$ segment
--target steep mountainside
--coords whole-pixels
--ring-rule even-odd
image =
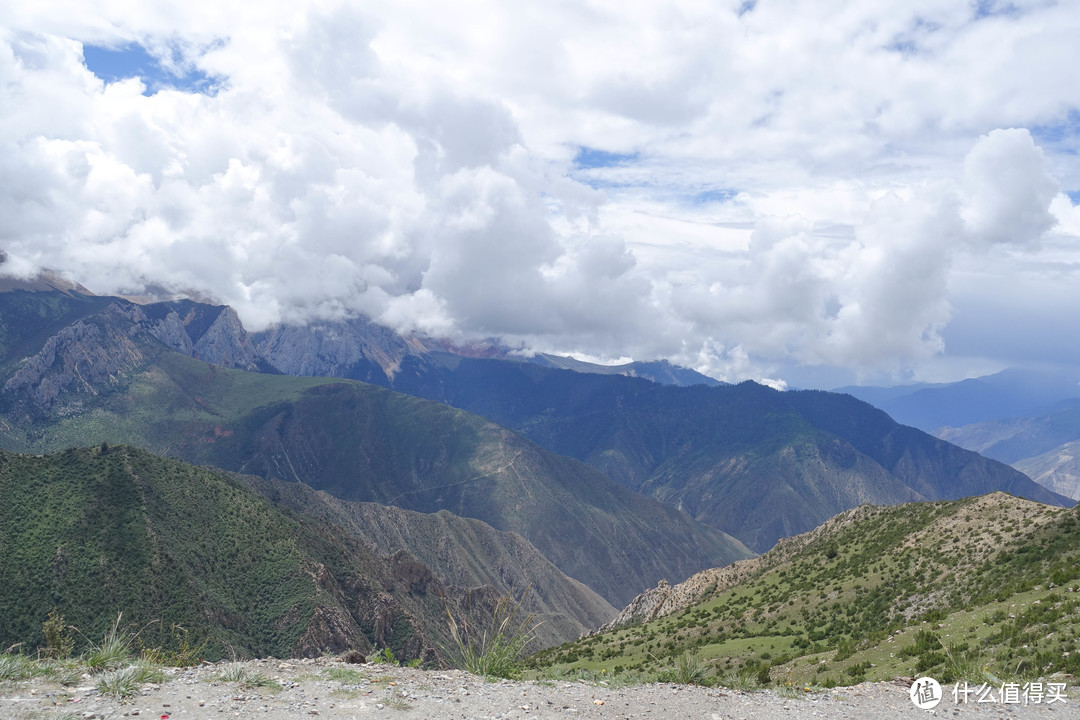
[[[492,587],[499,596],[524,596],[522,611],[536,615],[538,641],[544,646],[578,637],[608,621],[617,611],[588,587],[565,576],[532,545],[515,533],[500,532],[480,521],[460,517],[444,510],[429,515],[384,505],[343,501],[301,483],[289,483],[242,475],[236,477],[279,506],[309,516],[328,520],[361,540],[374,552],[393,557],[412,557],[419,561],[418,573],[431,572],[444,585],[462,588]]]
[[[140,306],[124,300],[62,292],[35,292],[19,290],[0,293],[0,370],[3,380],[0,409],[26,420],[50,411],[56,398],[65,393],[67,407],[110,390],[121,389],[160,352],[162,344],[184,354],[221,366],[255,370],[271,370],[257,356],[233,309],[223,306],[208,306],[186,301]]]
[[[167,345],[188,356],[216,365],[253,371],[273,372],[273,368],[263,360],[261,354],[249,337],[236,313],[231,307],[207,305],[186,300],[181,300],[141,306],[148,320],[157,323],[159,328],[154,335]]]
[[[850,684],[863,679],[881,680],[925,674],[949,683],[959,680],[993,683],[1051,677],[1057,672],[1080,673],[1080,656],[1074,646],[1080,623],[1080,510],[1053,508],[999,493],[964,500],[881,507],[861,506],[831,519],[810,533],[784,540],[762,557],[701,573],[676,586],[661,585],[641,595],[602,633],[537,655],[537,665],[606,671],[608,678],[623,671],[662,672],[687,652],[702,662],[704,679],[741,674],[749,684],[755,677],[790,686]]]
[[[1047,488],[1073,499],[1080,500],[1080,440],[1064,444],[1044,454],[1022,460],[1015,463],[1016,467]]]
[[[429,350],[421,340],[405,338],[364,318],[345,322],[304,326],[279,326],[255,335],[255,341],[266,362],[285,374],[300,376],[320,376],[353,379],[388,386],[403,359],[409,355],[422,355]]]
[[[126,446],[103,446],[44,456],[0,455],[0,644],[26,643],[31,648],[41,643],[41,622],[55,608],[86,637],[100,637],[119,612],[138,629],[145,646],[175,645],[174,627],[184,627],[192,644],[207,642],[206,656],[310,656],[352,648],[391,647],[399,657],[433,657],[446,633],[445,611],[461,612],[462,603],[492,603],[496,590],[490,586],[469,592],[446,583],[416,558],[401,551],[387,558],[326,518],[280,509],[228,474],[165,459]],[[492,537],[492,531],[474,528],[475,535]]]
[[[19,366],[3,386],[0,443],[11,449],[37,452],[102,442],[131,444],[198,463],[306,483],[346,499],[379,502],[427,512],[447,509],[523,535],[561,569],[619,605],[662,578],[680,579],[702,568],[745,557],[751,553],[736,540],[699,524],[674,509],[623,488],[578,462],[555,456],[511,432],[459,410],[359,383],[243,372],[212,366],[168,350],[159,337],[167,327],[196,328],[214,323],[184,322],[176,310],[160,314],[120,300],[60,330]]]
[[[756,550],[764,551],[782,537],[806,531],[838,512],[862,503],[889,504],[924,499],[948,499],[1000,489],[1043,502],[1068,503],[1011,468],[894,422],[884,413],[847,395],[810,391],[781,393],[750,382],[728,387],[665,387],[633,378],[584,375],[501,361],[456,359],[439,370],[414,371],[406,360],[394,386],[413,394],[438,399],[523,432],[551,451],[583,460],[621,484],[679,507],[704,523],[734,535]]]

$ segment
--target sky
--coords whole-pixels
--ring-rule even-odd
[[[1069,0],[692,1],[352,2],[325,0],[252,3],[40,0],[12,5],[0,20],[0,224],[1,274],[27,276],[49,267],[99,293],[179,293],[233,305],[248,328],[337,321],[363,314],[391,327],[461,340],[500,337],[512,346],[602,361],[668,359],[727,381],[754,379],[782,387],[956,380],[1019,365],[1080,363],[1080,4]]]

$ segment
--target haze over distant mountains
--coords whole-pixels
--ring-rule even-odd
[[[1077,448],[1080,443],[1080,371],[1060,368],[1010,369],[993,375],[935,386],[851,387],[837,389],[878,405],[899,420],[933,433],[943,439],[997,460],[1011,464],[1048,488],[1074,499],[1080,499],[1080,466],[1077,462]]]
[[[892,387],[850,386],[836,388],[835,392],[848,393],[883,409],[899,422],[917,427],[927,432],[933,432],[943,427],[958,427],[984,421],[1029,416],[1060,401],[1080,397],[1080,370],[1059,368],[1011,368],[992,375],[968,379],[954,383],[902,385]]]

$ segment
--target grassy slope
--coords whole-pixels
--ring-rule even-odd
[[[688,649],[706,660],[715,676],[742,669],[755,672],[768,665],[774,682],[830,684],[926,673],[943,680],[982,677],[983,666],[1001,678],[1030,677],[1061,671],[1080,674],[1080,661],[1075,640],[1080,629],[1080,520],[1077,509],[1052,508],[997,493],[953,502],[918,503],[884,508],[864,506],[841,514],[813,532],[786,541],[765,555],[729,570],[707,571],[688,582],[687,600],[674,613],[646,623],[625,627],[539,654],[537,665],[567,668],[661,670]]]
[[[120,611],[127,622],[143,627],[142,640],[150,645],[169,641],[169,628],[177,623],[208,643],[207,654],[275,655],[317,652],[322,641],[328,649],[370,646],[370,609],[379,593],[393,588],[386,564],[332,526],[289,516],[223,473],[197,468],[132,449],[115,447],[74,450],[42,457],[0,453],[0,553],[0,644],[40,643],[41,623],[49,609],[56,608],[87,637],[97,638]],[[435,619],[442,606],[423,611],[424,601],[398,594],[417,616]],[[403,614],[398,648],[401,652],[412,631]],[[340,594],[343,587],[351,590],[347,600]]]

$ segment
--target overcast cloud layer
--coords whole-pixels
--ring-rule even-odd
[[[609,358],[669,358],[727,380],[751,378],[828,386],[859,379],[952,379],[1025,362],[1080,363],[1080,317],[1080,211],[1069,196],[1080,198],[1080,7],[1074,2],[963,0],[656,2],[316,2],[44,2],[9,7],[0,30],[0,247],[9,254],[5,274],[54,267],[99,293],[138,292],[147,285],[206,296],[234,306],[250,329],[366,314],[397,328],[459,338],[499,336],[534,349]],[[90,69],[103,49],[143,49],[158,65],[136,77]]]

